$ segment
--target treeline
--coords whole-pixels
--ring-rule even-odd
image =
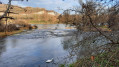
[[[80,6],[82,6],[75,9],[70,9],[64,10],[63,14],[59,16],[59,18],[60,22],[68,24],[74,25],[78,28],[77,29],[83,30],[81,29],[91,29],[91,28],[93,29],[95,27],[100,28],[105,26],[106,27],[114,31],[114,30],[118,30],[119,28],[119,2],[114,0],[115,1],[113,1],[102,3],[102,1],[93,0],[92,2],[92,0],[88,0],[88,1],[85,2],[87,3],[80,3]]]

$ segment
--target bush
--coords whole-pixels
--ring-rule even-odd
[[[4,32],[5,25],[4,27],[4,25],[1,21],[0,24],[0,32]]]
[[[38,28],[35,24],[34,27],[36,30]]]
[[[16,20],[16,23],[14,23],[22,27],[28,27],[30,25],[23,20]]]
[[[9,24],[7,27],[7,31],[10,32],[11,32],[15,30],[19,30],[18,26],[17,28],[15,24]]]
[[[29,30],[32,30],[32,26],[30,25],[28,26]]]

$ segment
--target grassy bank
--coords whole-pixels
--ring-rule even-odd
[[[31,24],[57,24],[59,22],[53,22],[41,21],[34,20],[29,22]]]
[[[16,30],[18,31],[6,32],[0,32],[0,38],[5,38],[3,37],[9,36],[15,34],[22,32],[22,30]]]
[[[95,56],[94,56],[93,60],[91,57],[84,58],[77,61],[72,67],[90,67],[88,66],[95,67],[118,67],[119,65],[119,56],[118,58],[119,52],[118,54],[119,50],[118,48],[118,50],[114,50],[110,52],[106,52],[99,54]]]
[[[5,32],[0,32],[0,38],[4,38],[4,37],[8,36],[22,32],[24,30],[30,30],[38,28],[34,26],[30,26],[32,27],[23,27],[19,28],[19,30],[10,31],[8,32],[9,31]]]
[[[118,47],[112,50],[107,51],[102,53],[97,54],[97,55],[85,57],[77,60],[76,62],[68,65],[64,64],[60,64],[60,66],[58,67],[118,67],[119,65],[119,45]]]

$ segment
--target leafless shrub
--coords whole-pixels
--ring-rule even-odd
[[[4,32],[4,27],[5,27],[3,23],[1,21],[0,24],[0,32]]]
[[[15,24],[9,24],[7,27],[7,31],[10,32],[17,30],[19,30],[18,26],[17,28]]]

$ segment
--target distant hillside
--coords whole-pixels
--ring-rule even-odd
[[[56,12],[52,10],[47,10],[44,8],[40,8],[26,7],[25,8],[17,6],[12,5],[11,10],[10,8],[11,12],[17,13],[15,14],[11,14],[9,15],[15,18],[15,20],[13,21],[11,21],[15,23],[16,22],[20,20],[24,21],[28,23],[42,23],[40,22],[45,23],[47,22],[48,24],[49,22],[52,23],[54,23],[58,21],[57,16],[58,18],[59,13]],[[2,12],[1,11],[5,11],[6,10],[6,6],[8,5],[5,4],[0,4],[0,14],[1,15],[4,13]]]

